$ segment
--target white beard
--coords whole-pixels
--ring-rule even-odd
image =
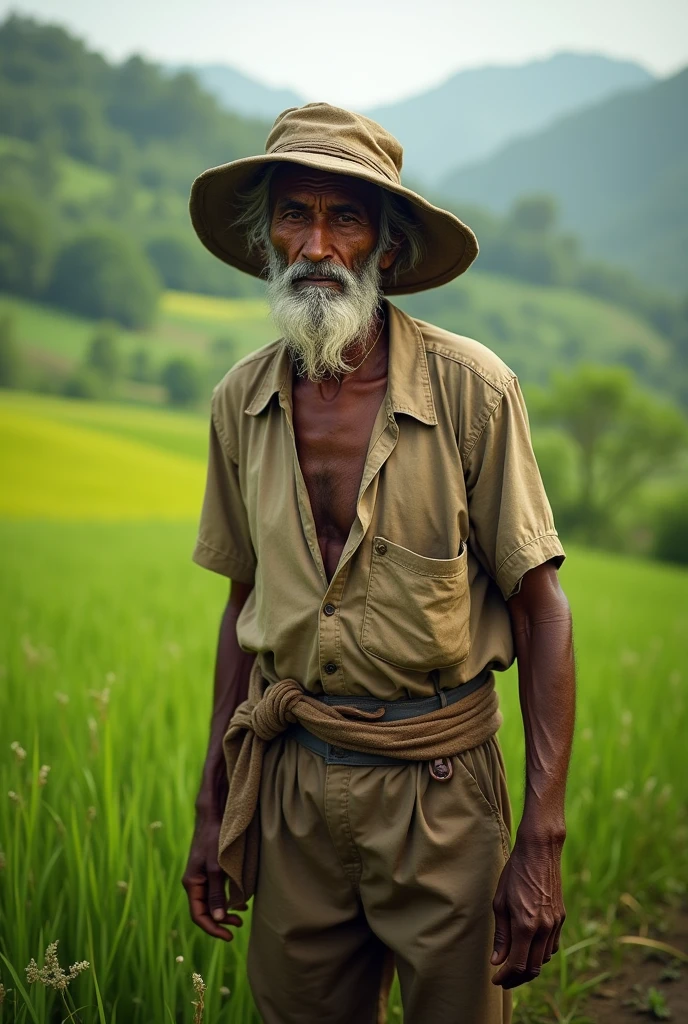
[[[270,245],[268,253],[267,297],[273,319],[300,373],[315,381],[334,375],[351,372],[355,368],[343,360],[343,353],[353,342],[365,340],[375,318],[382,296],[380,286],[379,255],[377,248],[355,272],[328,261],[314,262],[303,260],[289,266],[284,258]],[[325,286],[307,285],[296,287],[295,281],[311,275],[330,278],[342,284],[342,291]]]

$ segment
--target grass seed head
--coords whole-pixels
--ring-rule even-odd
[[[204,1013],[204,998],[207,986],[201,975],[197,973],[192,973],[192,983],[197,997],[197,1001],[191,1001],[195,1009],[193,1024],[202,1024]]]
[[[42,765],[39,771],[38,780],[38,784],[41,786],[45,786],[47,782],[48,774],[52,768],[48,765]]]
[[[25,760],[27,755],[25,749],[20,745],[18,741],[13,741],[10,745],[10,749],[14,752],[16,760],[21,763]]]
[[[45,954],[43,967],[39,968],[33,957],[25,969],[28,983],[39,983],[48,988],[64,991],[73,979],[90,967],[89,962],[85,961],[78,962],[70,966],[67,972],[60,966],[57,954],[59,939],[48,945]]]
[[[88,695],[91,696],[95,703],[102,722],[106,720],[110,701],[110,691],[109,687],[105,687],[102,691],[98,691],[92,689],[88,691]]]

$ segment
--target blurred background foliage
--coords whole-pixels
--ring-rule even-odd
[[[205,167],[262,150],[270,123],[226,110],[191,71],[166,70],[136,56],[112,64],[61,28],[11,14],[0,27],[0,367],[0,387],[25,389],[85,399],[171,405],[203,412],[211,388],[236,359],[272,337],[260,282],[223,265],[203,249],[189,225],[187,205],[190,182]],[[543,193],[503,196],[490,207],[456,199],[474,193],[469,172],[462,169],[416,187],[472,224],[482,248],[471,274],[440,289],[399,300],[412,314],[483,342],[501,355],[530,391],[530,414],[536,448],[561,533],[591,544],[685,562],[688,375],[688,293],[676,287],[675,265],[662,288],[656,271],[646,274],[602,261],[581,236],[561,226],[561,197]],[[674,106],[677,89],[688,99],[688,79],[681,73],[666,83],[654,83],[593,106],[588,118],[635,103],[641,118],[649,102]],[[411,139],[412,172],[424,171]],[[560,122],[580,133],[580,115]],[[547,147],[548,128],[533,146]],[[684,255],[683,280],[688,279],[688,255]]]
[[[62,1021],[65,1007],[38,985],[23,990],[25,964],[58,938],[63,962],[88,958],[92,966],[72,986],[79,1020],[192,1021],[190,970],[204,972],[208,1019],[257,1023],[245,977],[246,932],[227,948],[191,925],[181,884],[210,712],[212,660],[227,581],[192,566],[190,556],[204,487],[210,390],[236,361],[274,337],[261,282],[230,269],[205,251],[188,222],[188,193],[193,178],[207,167],[262,150],[273,117],[300,96],[268,87],[230,67],[167,68],[135,56],[114,64],[61,27],[12,14],[0,26],[0,480],[0,774],[0,835],[0,1016],[18,1021]],[[688,69],[660,80],[638,64],[593,54],[561,53],[520,66],[464,69],[431,90],[369,112],[405,144],[405,181],[473,226],[482,249],[469,274],[441,288],[398,300],[410,314],[487,344],[516,371],[524,387],[536,453],[567,553],[561,576],[574,613],[580,704],[567,807],[570,837],[565,848],[566,946],[538,982],[516,991],[517,1024],[591,1021],[583,1000],[618,966],[617,938],[625,931],[676,938],[671,912],[685,906],[688,821],[681,720],[685,710],[686,572],[688,553]],[[502,740],[515,808],[521,798],[523,749],[514,666],[498,681],[505,714]],[[619,995],[649,1006],[650,996],[634,989]],[[389,1020],[402,1018],[396,989]]]

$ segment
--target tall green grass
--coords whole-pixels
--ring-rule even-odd
[[[180,880],[186,859],[210,713],[213,663],[219,617],[228,592],[226,581],[191,564],[194,523],[0,523],[0,850],[0,978],[7,989],[3,1021],[64,1020],[65,1006],[43,987],[27,985],[23,968],[57,938],[62,966],[86,959],[92,966],[69,986],[80,1020],[145,1024],[193,1020],[191,973],[199,971],[207,983],[206,1022],[257,1023],[243,973],[247,926],[230,946],[210,939],[191,924]],[[563,945],[589,942],[583,952],[608,933],[626,891],[648,914],[655,902],[682,891],[688,872],[688,779],[685,772],[686,651],[688,576],[679,570],[571,549],[561,573],[574,613],[579,686],[577,734],[569,787],[568,830],[564,862],[568,916]],[[523,754],[516,676],[513,669],[499,679],[505,722],[501,737],[518,814]],[[554,960],[536,985],[517,992],[521,1020],[547,986],[562,1005],[574,989],[579,952]],[[45,785],[38,784],[41,765],[51,766]],[[14,740],[27,752],[22,761],[10,747]],[[8,963],[26,992],[25,1001]]]

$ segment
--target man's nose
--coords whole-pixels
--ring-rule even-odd
[[[316,263],[333,256],[333,252],[330,237],[325,225],[315,222],[310,225],[302,246],[301,253],[302,258]]]

